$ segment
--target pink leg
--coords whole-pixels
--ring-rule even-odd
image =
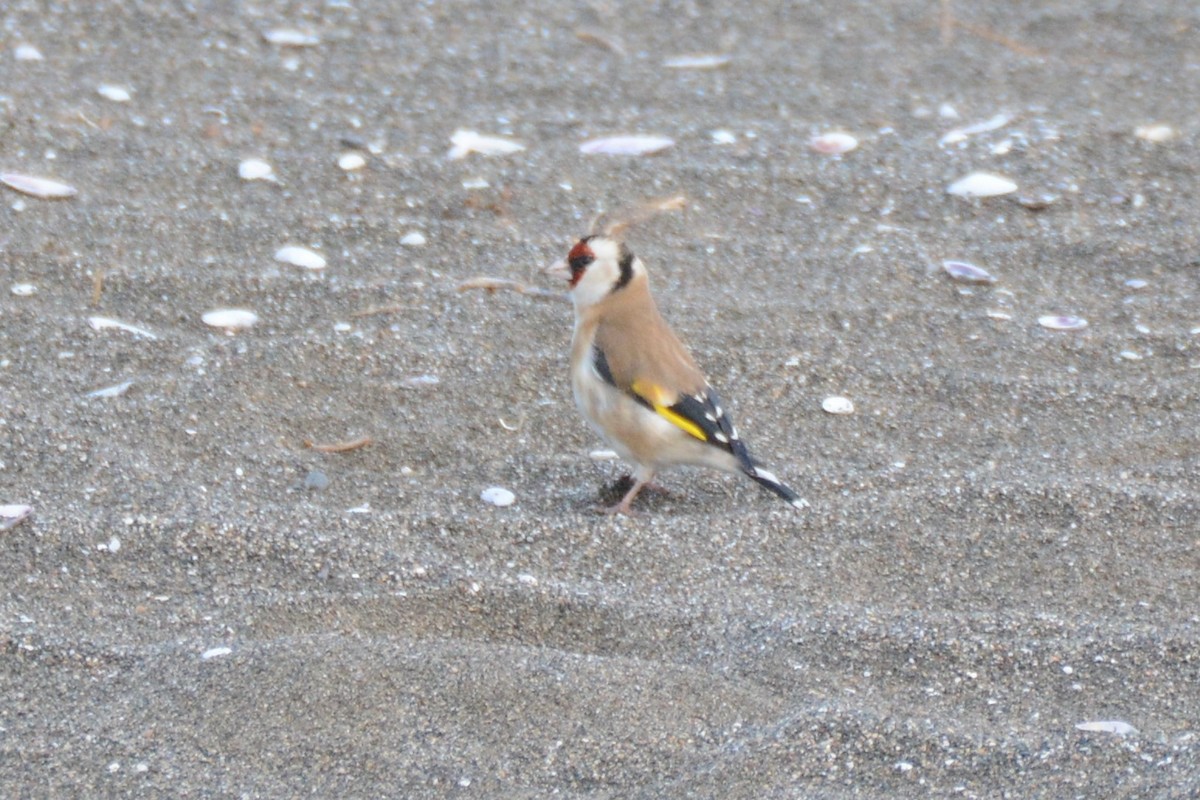
[[[610,514],[623,514],[627,516],[636,516],[637,512],[631,508],[632,501],[637,497],[641,490],[649,484],[654,474],[653,470],[649,470],[639,467],[634,474],[634,484],[617,504],[610,507],[597,509],[603,513]]]

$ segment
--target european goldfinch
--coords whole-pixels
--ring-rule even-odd
[[[623,243],[604,235],[587,236],[574,245],[566,258],[545,270],[568,280],[575,311],[575,324],[570,357],[570,374],[575,401],[582,414],[624,459],[636,465],[634,485],[608,513],[632,514],[631,503],[659,470],[679,465],[703,466],[733,473],[742,472],[798,509],[808,505],[774,475],[754,462],[716,395],[689,353],[662,318],[651,295],[646,267]]]

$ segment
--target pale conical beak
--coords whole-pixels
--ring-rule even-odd
[[[559,259],[543,269],[543,273],[549,275],[570,281],[571,275],[569,265],[566,259]]]

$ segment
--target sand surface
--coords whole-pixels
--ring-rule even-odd
[[[0,12],[0,171],[60,178],[79,194],[52,202],[0,188],[0,504],[31,504],[32,517],[0,535],[0,782],[7,797],[1162,798],[1200,794],[1200,500],[1199,17],[1193,2],[436,3],[11,1]],[[565,375],[571,307],[555,298],[456,289],[479,274],[550,286],[538,273],[603,213],[677,193],[689,204],[632,228],[627,239],[650,267],[663,309],[726,398],[751,448],[812,505],[799,515],[746,480],[686,470],[666,475],[635,520],[590,513],[624,468],[588,455],[602,446],[576,414]],[[581,155],[581,142],[617,132],[668,135],[676,145],[655,157]],[[527,148],[511,155],[446,158],[456,128],[512,138]],[[947,184],[977,169],[1017,181],[1015,195],[974,201],[946,195]],[[201,313],[221,306],[254,309],[260,323],[233,336],[202,324]],[[994,285],[959,285],[939,269],[944,258],[972,261],[999,279]],[[838,158],[812,152],[809,137],[836,129],[858,136],[859,149]],[[328,259],[318,273],[274,261],[285,244],[305,245]],[[667,56],[728,53],[718,70],[666,69]],[[238,162],[253,155],[272,163],[279,183],[240,181]],[[270,45],[262,34],[285,27],[317,36],[311,47]],[[945,133],[1001,115],[997,128],[939,145]],[[479,500],[489,485],[513,490],[517,503],[500,509]],[[1048,331],[1039,316],[1086,318],[1082,331]],[[1134,130],[1161,121],[1175,137],[1150,143]],[[336,165],[344,151],[363,153],[367,166],[351,175]],[[1076,728],[1102,720],[1133,726],[1127,736]],[[851,398],[853,415],[821,411],[831,395]],[[363,438],[371,444],[340,453],[308,448]],[[128,103],[98,95],[101,83],[129,89]],[[99,315],[154,334],[90,326]],[[17,60],[18,44],[36,45],[44,60]],[[119,397],[87,395],[132,380]]]

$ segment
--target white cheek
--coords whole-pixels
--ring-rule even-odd
[[[617,277],[605,262],[599,262],[590,267],[573,289],[572,296],[576,309],[586,308],[602,300],[609,294]]]

